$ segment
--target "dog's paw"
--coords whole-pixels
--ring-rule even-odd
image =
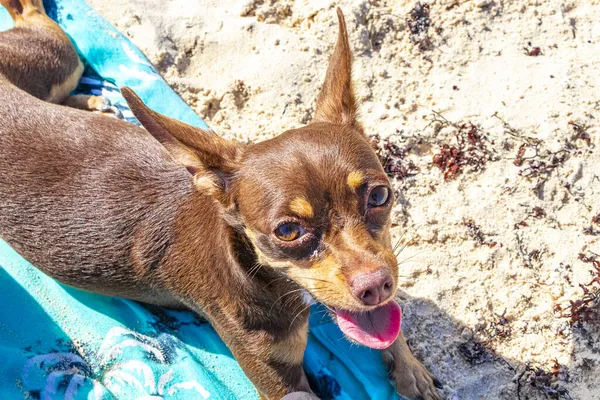
[[[388,364],[389,368],[390,378],[394,383],[399,394],[406,397],[411,400],[441,400],[442,398],[438,390],[442,388],[442,386],[438,379],[432,374],[411,354],[406,355],[396,360],[391,353],[384,354],[385,360]]]
[[[90,96],[87,100],[87,106],[90,111],[97,111],[105,113],[111,111],[112,104],[110,100],[106,97],[102,96]]]
[[[119,109],[113,105],[109,99],[103,96],[94,96],[81,94],[77,94],[68,97],[63,104],[70,107],[110,116],[119,119],[123,119],[123,115]]]
[[[110,116],[114,117],[118,119],[123,119],[123,116],[120,110],[116,107],[112,105],[111,101],[107,98],[103,96],[90,96],[88,100],[88,104],[89,110],[94,111]]]

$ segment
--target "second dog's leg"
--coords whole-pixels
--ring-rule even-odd
[[[83,65],[74,47],[69,38],[56,23],[46,15],[43,4],[41,0],[0,0],[1,4],[8,10],[15,23],[15,28],[0,33],[0,74],[7,78],[11,83],[39,99],[54,103],[62,103],[82,109],[104,111],[106,107],[110,108],[110,102],[102,97],[93,96],[69,98],[70,93],[76,88],[84,69]]]
[[[0,4],[5,7],[11,16],[15,23],[19,23],[23,17],[24,14],[34,9],[38,9],[45,13],[44,8],[42,0],[0,0]]]
[[[55,103],[63,102],[78,83],[84,68],[69,38],[55,22],[47,16],[41,0],[0,0],[1,4],[8,10],[15,22],[14,28],[0,33],[0,74],[7,78],[11,83],[39,99]]]

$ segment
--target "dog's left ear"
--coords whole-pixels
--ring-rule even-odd
[[[328,122],[338,124],[355,124],[357,116],[357,107],[352,84],[352,54],[349,43],[345,19],[341,9],[337,7],[337,12],[339,23],[339,30],[338,37],[335,49],[330,59],[326,74],[325,81],[322,87],[317,103],[316,110],[313,122]]]
[[[229,203],[229,193],[230,179],[239,168],[239,161],[244,149],[244,145],[221,138],[215,132],[194,127],[156,112],[147,107],[139,97],[129,87],[122,87],[121,91],[135,117],[140,121],[144,128],[164,146],[176,161],[186,167],[193,176],[193,180],[196,187],[215,197],[223,203]]]

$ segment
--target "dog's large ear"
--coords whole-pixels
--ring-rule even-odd
[[[155,112],[146,106],[138,96],[129,87],[123,87],[121,91],[135,117],[139,120],[143,127],[165,147],[176,161],[185,166],[194,177],[194,183],[198,188],[209,192],[224,202],[228,196],[227,190],[232,176],[239,167],[239,163],[244,147],[241,143],[229,141],[220,137],[215,132],[197,128]]]
[[[345,19],[341,9],[337,7],[337,12],[339,23],[339,30],[338,37],[335,49],[330,59],[326,74],[325,81],[322,87],[317,103],[316,110],[313,122],[327,122],[339,124],[356,122],[357,112],[356,100],[353,92],[352,77],[352,54],[349,43]]]

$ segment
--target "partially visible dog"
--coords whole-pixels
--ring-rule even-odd
[[[263,398],[278,399],[294,391],[311,392],[302,364],[307,338],[308,308],[302,300],[305,290],[328,307],[349,339],[381,351],[399,392],[411,399],[439,399],[435,379],[412,355],[400,331],[401,311],[393,296],[397,287],[398,266],[390,241],[390,211],[394,196],[387,178],[357,117],[357,106],[351,83],[351,54],[343,15],[338,9],[339,36],[318,101],[314,120],[306,127],[288,131],[271,140],[249,145],[223,140],[213,132],[197,129],[149,110],[132,91],[124,87],[123,94],[145,130],[114,119],[53,104],[62,103],[85,109],[101,109],[107,105],[92,97],[68,97],[81,75],[82,65],[68,37],[45,14],[41,0],[0,0],[15,20],[15,28],[0,34],[0,236],[43,272],[68,285],[111,296],[118,296],[168,307],[186,307],[203,314],[215,327]]]

